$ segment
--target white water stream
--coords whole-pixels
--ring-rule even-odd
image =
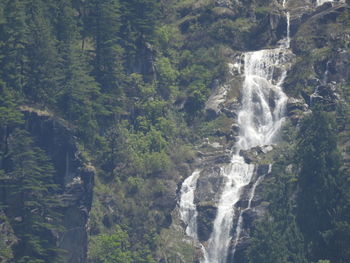
[[[316,0],[316,5],[317,7],[322,5],[327,2],[331,2],[333,3],[335,2],[344,3],[347,1],[343,0],[337,0],[339,1],[333,0]]]
[[[243,190],[251,181],[255,168],[254,164],[247,164],[240,154],[240,150],[248,150],[254,147],[272,144],[283,122],[287,98],[281,87],[286,75],[290,53],[288,49],[290,44],[289,27],[289,15],[287,11],[287,37],[281,41],[278,48],[244,53],[244,80],[242,94],[242,105],[237,120],[240,130],[237,143],[232,151],[231,163],[221,168],[221,175],[224,179],[224,185],[221,190],[221,196],[217,206],[217,214],[213,224],[213,230],[207,244],[202,246],[204,257],[200,263],[226,263],[229,248],[232,241],[231,232],[234,217],[239,219],[235,230],[235,239],[233,243],[233,255],[240,236],[242,223],[242,213],[237,213],[234,207],[241,197]],[[193,202],[197,181],[200,175],[200,171],[196,171],[184,181],[181,191],[180,208],[181,219],[187,224],[186,234],[197,240],[197,216],[196,207]],[[258,179],[253,185],[250,193],[248,206],[245,210],[249,209],[255,193],[255,189],[262,179]]]
[[[182,185],[180,195],[181,197],[179,206],[180,208],[179,210],[182,221],[186,223],[186,234],[191,237],[195,240],[197,240],[197,212],[196,207],[194,203],[194,192],[196,188],[197,181],[201,171],[197,170],[184,181]]]

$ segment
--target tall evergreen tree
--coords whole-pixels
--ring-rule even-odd
[[[53,230],[57,230],[57,226],[60,219],[59,214],[55,212],[59,204],[56,194],[58,187],[53,181],[54,171],[53,166],[42,150],[36,147],[26,131],[17,129],[11,136],[9,143],[9,157],[5,166],[5,176],[0,177],[1,183],[1,190],[5,193],[4,206],[12,209],[5,209],[5,212],[10,219],[16,235],[20,240],[15,248],[15,261],[21,263],[33,263],[58,262],[58,251],[55,247],[55,239],[52,233]]]
[[[300,130],[300,141],[298,147],[298,157],[300,166],[298,204],[298,223],[309,245],[309,254],[310,260],[326,259],[330,257],[325,234],[332,226],[332,222],[334,218],[338,201],[340,196],[339,183],[340,156],[337,150],[336,133],[336,125],[333,114],[328,112],[323,111],[319,108],[315,108],[311,116],[305,118]]]
[[[58,48],[60,60],[60,70],[62,77],[59,84],[62,91],[59,96],[57,106],[67,118],[67,119],[78,127],[85,127],[79,131],[85,139],[93,138],[97,128],[96,119],[96,111],[98,99],[100,96],[98,85],[90,74],[90,70],[88,62],[83,52],[79,47],[79,29],[77,25],[77,21],[74,17],[74,10],[70,0],[61,0],[56,2],[58,11],[55,27],[58,43]]]
[[[24,83],[24,63],[27,61],[25,52],[26,40],[25,8],[24,0],[7,0],[1,2],[0,9],[2,13],[0,23],[0,74],[1,78],[7,85],[9,87],[20,93],[22,90]]]
[[[8,154],[8,139],[10,135],[11,130],[12,130],[23,122],[21,113],[18,109],[13,95],[11,91],[6,87],[4,83],[0,81],[0,95],[1,93],[0,100],[0,170],[4,169],[3,164]]]
[[[125,50],[125,54],[128,59],[124,64],[128,72],[135,72],[140,73],[136,68],[141,66],[141,62],[140,58],[144,58],[145,54],[145,50],[147,43],[153,43],[156,21],[158,17],[159,1],[153,0],[120,0],[121,6],[121,11],[122,25],[120,31],[121,40],[122,46]]]
[[[123,51],[120,45],[119,31],[121,23],[120,18],[120,7],[119,0],[91,0],[89,4],[89,14],[87,23],[91,28],[94,39],[96,55],[94,61],[94,75],[96,79],[100,84],[103,92],[117,95],[121,95],[122,92],[121,87],[122,65],[122,61]]]
[[[24,93],[33,101],[46,105],[54,105],[57,97],[62,91],[62,87],[58,84],[62,75],[60,71],[59,62],[59,58],[57,48],[57,41],[52,32],[52,27],[47,15],[48,13],[46,4],[40,0],[29,0],[26,6],[27,17],[26,22],[28,26],[27,35],[28,42],[26,46],[26,52],[28,59],[26,62],[25,68],[26,80]]]

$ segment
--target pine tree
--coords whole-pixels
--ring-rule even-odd
[[[5,209],[17,236],[21,240],[14,249],[16,262],[24,263],[58,262],[58,251],[55,247],[55,240],[52,231],[56,230],[60,220],[60,216],[55,210],[60,205],[56,193],[59,187],[54,182],[54,169],[50,161],[42,150],[36,147],[26,131],[22,130],[16,130],[11,136],[11,140],[9,140],[9,159],[7,163],[5,171],[7,176],[1,178],[1,185],[7,196],[5,204],[11,206],[10,210]]]
[[[120,6],[118,0],[91,0],[89,4],[89,15],[87,24],[91,26],[92,34],[94,38],[96,54],[94,61],[94,75],[96,79],[100,84],[103,92],[111,94],[120,95],[122,94],[121,85],[121,79],[123,70],[122,65],[123,50],[120,45],[119,31],[121,23],[120,19]]]
[[[61,0],[57,2],[57,8],[58,12],[55,27],[58,43],[58,48],[60,59],[60,71],[62,74],[60,81],[61,92],[57,102],[57,108],[60,109],[70,122],[77,126],[84,139],[93,139],[97,129],[96,118],[96,112],[98,100],[100,96],[98,85],[89,73],[90,69],[88,62],[83,52],[79,47],[79,29],[77,25],[77,21],[74,17],[74,10],[69,0]]]
[[[326,112],[319,108],[315,108],[312,114],[304,120],[300,130],[300,141],[298,147],[298,157],[300,169],[298,184],[300,189],[298,197],[298,223],[310,247],[310,260],[325,259],[329,258],[329,249],[327,249],[327,241],[325,237],[325,233],[332,228],[332,222],[334,218],[338,201],[340,196],[339,183],[340,156],[337,150],[336,135],[336,125],[332,113]]]
[[[25,48],[26,42],[25,6],[23,1],[19,0],[8,0],[6,1],[2,1],[0,8],[1,12],[0,31],[0,74],[1,78],[10,88],[14,89],[19,93],[21,93],[24,85],[24,64],[26,60]]]
[[[46,106],[53,105],[55,104],[57,96],[62,93],[62,88],[59,84],[62,76],[59,65],[59,58],[57,48],[57,41],[52,32],[52,26],[48,18],[48,13],[47,6],[42,0],[30,0],[26,5],[27,18],[26,20],[28,29],[27,34],[26,54],[28,59],[25,64],[25,71],[26,79],[24,92],[31,100]]]
[[[128,59],[125,63],[125,68],[130,72],[134,72],[141,73],[135,70],[135,65],[140,64],[140,57],[143,57],[146,45],[153,42],[155,27],[158,16],[157,10],[159,10],[158,1],[154,0],[120,0],[122,25],[120,29],[120,33],[122,46]]]
[[[4,83],[0,81],[0,95],[1,93],[0,100],[0,169],[3,169],[3,163],[4,163],[8,153],[8,139],[10,135],[11,130],[12,130],[17,126],[23,123],[22,116],[21,112],[18,109],[13,95],[11,91],[7,88],[6,88]]]

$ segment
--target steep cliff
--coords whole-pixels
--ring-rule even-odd
[[[51,239],[54,245],[63,251],[62,256],[65,262],[86,262],[87,244],[88,240],[87,238],[88,232],[87,225],[92,202],[92,193],[95,170],[87,161],[82,159],[81,153],[78,149],[78,142],[74,135],[74,130],[63,120],[55,116],[51,113],[30,107],[23,106],[19,108],[23,114],[24,123],[23,128],[30,134],[34,141],[35,146],[41,148],[51,160],[54,169],[53,182],[59,186],[56,190],[52,190],[47,194],[55,196],[59,203],[56,208],[56,216],[60,218],[60,223],[51,232],[45,235],[51,235]],[[9,238],[7,241],[9,246],[16,245],[12,236],[16,237],[18,227],[15,222],[21,222],[23,215],[21,211],[22,207],[21,201],[10,191],[3,189],[2,195],[4,208],[4,235]],[[26,235],[34,234],[29,230]],[[10,229],[13,223],[15,231]],[[6,221],[11,224],[6,227]],[[10,131],[8,137],[13,136]]]

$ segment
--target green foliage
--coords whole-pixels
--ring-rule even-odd
[[[9,139],[8,144],[8,154],[6,157],[4,166],[6,175],[1,177],[1,190],[13,201],[1,200],[2,204],[6,206],[15,204],[15,213],[10,216],[12,226],[17,236],[20,240],[14,249],[16,262],[58,262],[58,252],[55,246],[54,239],[50,232],[59,229],[60,217],[55,211],[60,205],[55,193],[58,189],[58,185],[53,182],[54,170],[51,163],[42,150],[34,146],[34,144],[28,133],[22,130],[16,130]]]
[[[274,263],[288,263],[288,254],[286,250],[285,240],[283,238],[280,234],[277,225],[269,219],[265,219],[262,223],[258,224],[258,225],[254,230],[252,242],[248,256],[249,256],[249,262]]]
[[[148,249],[132,251],[129,241],[129,237],[126,231],[122,230],[122,228],[117,225],[111,234],[104,234],[92,237],[90,241],[91,245],[90,246],[91,248],[89,257],[93,262],[110,263],[129,263],[133,262],[148,263],[155,263],[155,261],[150,254],[150,251]]]
[[[130,249],[130,245],[128,240],[128,236],[126,232],[122,230],[119,226],[116,226],[114,232],[110,235],[105,234],[97,236],[92,238],[90,242],[92,243],[90,253],[90,257],[94,262],[109,263],[132,263],[132,257]]]
[[[2,95],[0,98],[0,124],[1,130],[9,128],[14,127],[18,125],[23,123],[22,117],[23,119],[22,113],[17,109],[18,105],[16,104],[14,96],[8,88],[6,88],[4,83],[0,83],[0,92]]]
[[[12,1],[2,1],[0,9],[0,37],[0,69],[1,80],[5,82],[10,87],[14,89],[18,92],[22,92],[24,81],[24,64],[26,61],[26,54],[25,45],[27,42],[26,38],[25,13],[25,6],[23,1],[17,0]]]
[[[331,228],[333,219],[336,212],[334,209],[337,205],[339,198],[339,179],[340,157],[337,150],[336,137],[336,127],[333,115],[316,108],[311,116],[305,119],[301,128],[300,132],[302,136],[298,146],[298,156],[301,168],[299,181],[300,193],[298,199],[298,222],[308,242],[312,242],[311,253],[318,258],[329,258],[328,252],[324,248],[327,242],[324,238],[324,233]]]
[[[47,7],[44,2],[39,0],[37,1],[29,1],[26,7],[27,17],[28,34],[26,48],[26,53],[27,59],[25,65],[25,70],[26,74],[24,88],[24,92],[31,100],[40,101],[45,105],[54,104],[61,90],[59,83],[61,76],[60,77],[59,55],[56,47],[57,41],[53,35],[49,20],[47,19],[46,10]]]
[[[297,179],[295,169],[293,169],[295,157],[295,149],[292,143],[295,137],[288,139],[286,137],[286,142],[279,146],[274,155],[275,162],[271,172],[273,177],[265,180],[265,195],[264,199],[269,203],[268,214],[262,221],[258,221],[253,228],[252,235],[252,243],[247,252],[247,256],[250,263],[267,262],[306,263],[304,247],[304,240],[296,222],[295,213],[295,200],[289,197],[294,195],[297,185]],[[294,134],[289,131],[288,134]]]
[[[120,5],[118,0],[102,0],[104,1],[91,0],[89,3],[89,11],[90,11],[88,23],[95,42],[95,51],[96,55],[94,61],[94,74],[96,79],[99,83],[103,91],[119,96],[123,93],[120,88],[120,81],[123,59],[122,61],[123,51],[120,45],[120,41],[119,32],[121,24],[120,9]]]
[[[176,80],[179,74],[177,70],[173,68],[173,67],[169,59],[165,57],[160,57],[162,58],[158,59],[157,64],[156,64],[159,76],[159,89],[160,93],[163,97],[167,99],[172,96],[176,95],[176,87],[173,86],[176,84]]]

